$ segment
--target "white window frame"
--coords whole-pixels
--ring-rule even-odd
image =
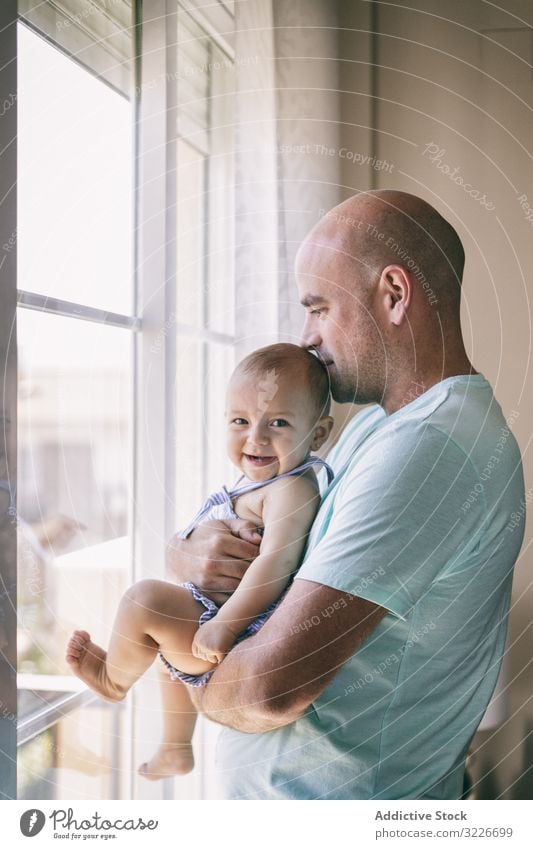
[[[200,3],[177,3],[170,0],[154,0],[142,6],[140,27],[142,35],[141,66],[138,70],[137,134],[136,227],[139,237],[135,266],[137,270],[138,314],[142,316],[143,332],[138,335],[138,379],[139,427],[137,439],[138,477],[136,489],[137,526],[140,536],[136,551],[136,577],[154,577],[154,563],[163,568],[166,543],[176,530],[173,498],[176,482],[174,434],[174,391],[177,361],[176,336],[194,337],[204,343],[201,379],[204,389],[203,408],[208,404],[205,345],[220,343],[235,349],[235,336],[206,328],[206,303],[204,299],[204,326],[193,327],[176,320],[175,328],[162,334],[169,316],[176,316],[176,235],[177,59],[176,43],[178,6],[185,10],[228,57],[233,58],[232,38],[233,18],[224,4],[208,4],[203,10]],[[203,770],[179,781],[149,782],[135,778],[132,798],[204,798],[210,790]],[[145,755],[152,749],[157,724],[152,672],[136,685],[133,695],[136,740],[147,741]],[[211,732],[200,722],[198,759],[201,763],[202,740]],[[206,483],[206,453],[204,444],[202,463],[202,485]]]

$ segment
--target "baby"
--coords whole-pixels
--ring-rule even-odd
[[[259,554],[248,568],[237,589],[220,608],[191,583],[177,585],[161,580],[140,580],[124,594],[116,616],[107,653],[92,642],[87,631],[75,631],[68,644],[66,658],[74,673],[102,698],[118,702],[159,655],[173,683],[163,687],[164,739],[157,753],[138,771],[147,778],[155,779],[191,771],[194,763],[191,743],[196,715],[186,687],[205,685],[218,664],[236,643],[257,632],[279,603],[301,559],[306,539],[321,500],[313,465],[325,466],[329,481],[334,476],[324,460],[308,456],[326,441],[331,431],[329,377],[326,369],[314,355],[297,345],[282,343],[264,347],[247,356],[236,368],[229,382],[226,400],[227,449],[231,461],[242,473],[235,488],[212,494],[181,537],[187,537],[200,522],[212,519],[242,518],[253,521],[262,537]]]

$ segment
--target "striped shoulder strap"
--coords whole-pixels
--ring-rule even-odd
[[[303,463],[297,467],[273,478],[263,481],[258,481],[239,487],[238,485],[245,475],[241,476],[233,489],[229,491],[230,498],[233,498],[263,487],[277,480],[300,473],[318,464],[326,470],[328,481],[328,486],[332,482],[334,475],[333,471],[326,461],[318,457],[310,457]]]

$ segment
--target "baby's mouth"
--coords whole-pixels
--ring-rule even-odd
[[[246,459],[253,465],[260,467],[266,466],[271,464],[277,459],[273,456],[260,456],[245,454]]]

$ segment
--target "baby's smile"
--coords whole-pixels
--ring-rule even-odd
[[[246,454],[243,456],[253,465],[258,467],[262,467],[267,466],[274,462],[277,458],[274,456],[261,456]]]

